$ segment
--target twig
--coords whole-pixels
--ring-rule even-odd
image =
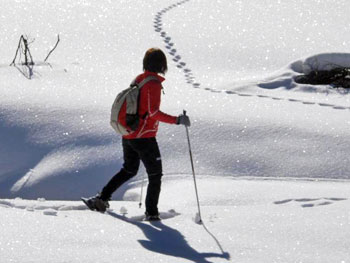
[[[44,61],[45,63],[51,54],[56,48],[57,47],[60,40],[60,38],[58,34],[58,38],[56,43],[52,50],[50,51]]]
[[[22,39],[24,39],[23,35],[21,35],[18,45],[15,56],[11,64],[10,65],[10,66],[15,65],[15,61],[17,57],[19,49],[20,49]]]
[[[27,38],[22,35],[21,35],[16,52],[15,56],[10,66],[12,66],[16,64],[16,59],[19,53],[21,59],[21,54],[23,51],[25,62],[21,64],[26,66],[30,65],[34,65],[34,62],[29,48],[29,44],[34,42],[33,41],[29,43],[28,42],[28,38]],[[28,64],[28,55],[29,54],[30,61]]]
[[[34,62],[30,51],[28,42],[28,38],[23,38],[24,48],[25,61],[24,65],[28,66],[29,65],[34,65]],[[29,64],[28,62],[28,58],[27,53],[29,54],[31,62]],[[33,41],[31,42],[29,43],[31,43],[35,42]]]

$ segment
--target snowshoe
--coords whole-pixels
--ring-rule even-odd
[[[159,214],[151,215],[146,212],[145,215],[144,221],[160,221],[161,219],[159,216]]]
[[[94,211],[98,211],[103,213],[109,208],[109,204],[108,201],[102,200],[100,197],[100,195],[96,195],[96,196],[88,198],[84,198],[82,197],[81,199],[90,210]]]

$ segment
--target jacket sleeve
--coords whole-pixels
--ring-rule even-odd
[[[170,115],[167,114],[160,111],[161,91],[161,85],[157,84],[156,85],[152,85],[148,86],[147,96],[148,110],[149,117],[158,121],[167,123],[172,124],[176,124],[177,120],[177,117]]]

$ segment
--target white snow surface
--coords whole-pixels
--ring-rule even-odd
[[[339,66],[350,66],[350,7],[346,0],[303,1],[299,0],[202,1],[196,0],[170,1],[100,1],[94,0],[27,1],[1,1],[0,60],[0,262],[350,262],[349,242],[350,224],[349,200],[350,166],[349,144],[350,140],[349,95],[346,90],[323,85],[303,85],[295,83],[294,77],[315,68],[327,69]],[[106,215],[90,211],[78,200],[82,196],[93,196],[121,167],[123,160],[120,139],[109,125],[110,107],[117,93],[126,87],[136,75],[142,72],[142,58],[148,47],[161,47],[166,53],[169,65],[161,108],[166,113],[177,115],[185,109],[191,119],[190,136],[204,225],[198,224],[198,214],[185,129],[181,126],[161,124],[157,138],[162,155],[164,175],[159,207],[164,221],[155,223],[140,222],[136,219],[144,213],[138,206],[141,182],[146,173],[142,166],[137,177],[121,187],[114,195],[110,210]],[[21,33],[34,40],[30,47],[35,62],[33,79],[29,80],[22,75],[23,67],[10,67]],[[55,43],[58,33],[61,41],[46,64],[43,60]]]
[[[79,201],[33,201],[17,199],[0,200],[1,224],[0,232],[1,262],[349,262],[349,236],[349,182],[318,182],[271,180],[248,180],[212,176],[203,178],[197,182],[201,192],[202,218],[205,226],[195,223],[197,205],[194,197],[192,179],[185,176],[173,176],[164,182],[160,204],[163,221],[153,223],[143,222],[133,218],[138,218],[143,212],[135,201],[112,201],[110,211],[105,214],[90,211]],[[128,190],[126,197],[138,196],[138,188]]]

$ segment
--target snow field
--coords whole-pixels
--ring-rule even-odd
[[[2,216],[1,226],[2,231],[0,241],[3,257],[14,262],[33,262],[68,262],[109,262],[117,260],[119,262],[145,262],[151,260],[167,262],[223,262],[220,247],[204,228],[193,221],[197,209],[192,179],[174,176],[164,182],[160,205],[161,213],[173,209],[179,214],[160,223],[151,223],[124,218],[119,211],[123,207],[127,209],[126,218],[142,215],[143,209],[138,208],[139,187],[126,191],[126,198],[133,195],[136,201],[112,201],[110,214],[102,214],[84,209],[81,202],[69,201],[54,201],[2,200],[0,209]],[[223,250],[231,255],[231,262],[347,262],[349,256],[348,251],[349,243],[347,237],[349,230],[350,215],[346,208],[349,204],[348,183],[332,182],[311,182],[276,180],[237,180],[230,178],[205,177],[198,180],[199,194],[204,222],[209,231],[218,241]],[[47,215],[46,211],[56,211],[56,215]],[[208,253],[215,257],[206,257]]]
[[[96,1],[64,1],[4,2],[0,22],[4,30],[0,32],[0,197],[0,262],[293,262],[350,262],[348,234],[350,230],[349,197],[349,96],[342,90],[334,90],[327,86],[297,85],[292,78],[308,70],[313,65],[348,64],[349,34],[349,6],[346,1],[237,1],[132,1],[104,2]],[[95,194],[123,164],[120,140],[109,126],[110,107],[117,93],[128,86],[134,76],[142,71],[141,62],[145,49],[156,45],[167,52],[169,67],[162,104],[162,111],[175,115],[186,109],[192,121],[190,133],[203,219],[208,231],[194,222],[197,210],[184,127],[161,125],[158,140],[161,149],[164,171],[162,191],[159,205],[165,220],[154,224],[130,219],[144,214],[139,208],[140,182],[145,173],[142,167],[135,180],[127,183],[114,195],[109,214],[96,213],[86,209],[77,199]],[[28,34],[36,40],[32,45],[33,59],[39,63],[34,69],[34,80],[26,80],[16,68],[8,67],[21,34]],[[51,67],[40,63],[55,42],[58,32],[62,40],[50,59]],[[128,210],[124,218],[121,210]]]
[[[325,51],[324,35],[339,29],[343,36],[348,36],[346,27],[336,27],[336,23],[346,9],[343,2],[337,2],[333,19],[326,19],[327,28],[317,23],[309,37],[316,39],[319,35],[319,44],[310,45],[308,52],[293,46],[301,36],[292,33],[298,28],[303,32],[309,30],[312,23],[310,16],[293,25],[289,25],[295,14],[287,15],[288,5],[256,3],[249,8],[245,3],[224,1],[205,9],[199,1],[163,2],[164,6],[155,8],[152,2],[113,4],[81,1],[73,4],[66,2],[54,3],[43,10],[39,8],[40,3],[9,6],[5,18],[15,9],[19,16],[26,12],[30,25],[18,19],[7,31],[0,43],[6,51],[11,41],[16,44],[19,30],[30,31],[33,26],[39,29],[31,34],[37,39],[32,45],[34,59],[44,57],[51,42],[48,37],[60,32],[62,41],[51,58],[53,67],[40,65],[35,68],[36,77],[29,82],[14,68],[2,67],[2,90],[6,95],[1,98],[0,116],[4,124],[1,128],[0,164],[2,168],[0,191],[3,197],[37,198],[43,196],[52,199],[77,199],[100,190],[103,185],[121,166],[122,160],[119,139],[108,124],[110,107],[117,92],[126,87],[134,76],[141,71],[141,59],[148,46],[159,46],[168,52],[169,67],[162,104],[163,111],[176,115],[186,109],[193,122],[190,132],[198,174],[314,178],[348,178],[349,170],[347,148],[350,122],[346,121],[349,110],[349,97],[333,91],[325,93],[330,88],[304,86],[293,83],[292,78],[305,63],[297,62],[300,57]],[[165,174],[190,173],[184,131],[181,127],[162,125],[158,139],[162,151]],[[252,23],[252,15],[261,13],[262,7],[266,8],[262,21],[267,21],[266,11],[280,22],[281,35],[285,37],[285,47],[275,45],[274,32],[259,24],[259,35]],[[275,52],[296,49],[287,56],[270,55],[280,61],[271,63],[263,58],[267,46]],[[320,20],[323,4],[311,2],[303,4],[292,12],[299,12],[301,8],[316,10],[314,20]],[[346,52],[347,38],[334,44],[331,51]],[[342,62],[338,57],[329,54],[316,57],[336,63]],[[228,52],[233,45],[232,38],[243,43],[236,52]],[[49,17],[51,27],[41,29],[41,17]],[[267,41],[249,42],[257,34],[261,38],[265,33]],[[142,9],[133,20],[128,20],[130,11]],[[9,52],[3,52],[3,61],[11,61],[12,57]],[[251,28],[251,32],[237,34],[238,28]],[[233,10],[240,10],[233,20],[230,15]],[[245,48],[250,54],[249,64],[245,58]],[[246,77],[243,81],[232,72],[237,72]],[[54,16],[57,8],[63,12],[59,17]],[[150,21],[142,26],[135,21]],[[266,70],[261,71],[261,63],[266,64]],[[80,189],[66,186],[80,184]],[[212,43],[217,33],[216,46]],[[255,80],[250,77],[257,72]],[[297,0],[292,6],[301,4]],[[282,15],[287,18],[283,23]]]

